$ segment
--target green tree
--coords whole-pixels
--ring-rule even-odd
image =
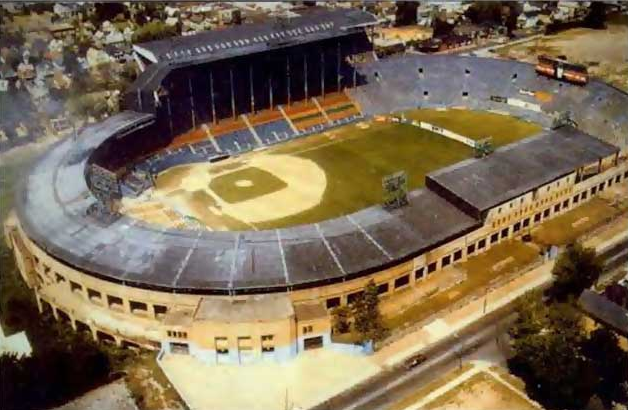
[[[363,292],[352,305],[352,309],[354,321],[354,328],[359,334],[362,342],[371,341],[378,341],[383,339],[387,335],[387,330],[384,326],[379,308],[378,290],[372,278],[366,285]]]
[[[551,409],[582,408],[588,403],[597,380],[594,370],[582,353],[582,344],[585,337],[581,324],[581,313],[571,305],[564,303],[544,304],[538,292],[525,297],[518,307],[518,317],[509,332],[512,338],[513,356],[508,363],[511,370],[525,381],[529,394],[546,407]]]
[[[595,388],[597,396],[600,398],[606,407],[611,407],[613,402],[620,403],[628,403],[628,392],[625,387],[628,382],[628,353],[619,346],[619,340],[615,333],[604,327],[600,327],[592,332],[589,337],[584,343],[583,348],[583,353],[590,361],[599,377],[599,380]]]
[[[351,309],[347,305],[343,306],[339,306],[333,309],[331,313],[332,315],[332,322],[333,332],[341,334],[349,332],[350,328]]]
[[[133,43],[139,43],[169,38],[178,35],[176,27],[167,25],[163,22],[156,20],[148,23],[142,26],[135,31],[132,38]]]
[[[553,268],[552,273],[554,277],[554,282],[548,292],[548,296],[557,301],[565,301],[570,297],[578,297],[584,289],[590,288],[598,279],[603,270],[603,266],[596,254],[595,250],[591,248],[585,248],[578,243],[567,246],[565,250],[558,258]]]

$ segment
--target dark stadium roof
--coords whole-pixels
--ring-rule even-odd
[[[496,150],[493,154],[481,159],[470,159],[430,173],[427,178],[480,212],[482,212],[568,174],[581,167],[618,152],[619,148],[584,133],[570,126],[566,126],[555,130],[547,131],[533,138],[529,138]],[[435,185],[427,183],[431,187]]]
[[[95,276],[132,285],[184,291],[224,292],[292,286],[297,287],[330,282],[364,274],[397,263],[438,245],[478,226],[478,222],[429,190],[411,192],[409,207],[390,213],[378,207],[368,208],[351,215],[315,224],[265,231],[221,232],[180,230],[151,225],[125,216],[106,226],[86,216],[86,211],[95,201],[85,182],[83,170],[89,153],[106,138],[144,122],[152,116],[124,111],[81,133],[78,144],[71,139],[64,140],[44,155],[31,171],[24,190],[19,193],[17,209],[22,226],[28,236],[51,255]]]
[[[299,17],[259,23],[238,25],[229,28],[209,31],[190,36],[180,36],[167,39],[139,44],[134,47],[136,51],[153,62],[188,62],[199,58],[205,61],[218,60],[267,50],[289,44],[301,44],[346,34],[355,28],[375,24],[377,20],[372,14],[363,11],[339,9],[335,10],[326,10],[322,9],[305,12]]]
[[[104,141],[155,121],[152,115],[125,111],[83,131],[77,140],[65,139],[55,145],[34,165],[16,196],[16,211],[21,225],[27,236],[52,256],[91,275],[135,286],[197,293],[260,292],[273,288],[314,286],[363,275],[390,267],[479,227],[480,221],[469,216],[428,188],[411,192],[409,206],[391,213],[375,206],[346,216],[316,224],[266,231],[222,232],[177,230],[147,224],[126,215],[106,226],[86,216],[87,209],[96,202],[85,181],[85,163],[92,151]],[[467,57],[413,55],[364,63],[360,68],[372,80],[371,71],[379,71],[383,81],[370,81],[353,94],[366,116],[416,108],[419,95],[422,107],[467,106],[476,109],[497,109],[523,116],[534,114],[534,118],[548,119],[547,111],[570,110],[581,127],[605,138],[615,138],[624,147],[628,115],[625,108],[628,96],[594,79],[585,87],[567,86],[536,76],[533,66],[511,61]],[[572,129],[565,128],[500,149],[486,159],[469,161],[430,175],[481,207],[508,199],[535,184],[541,184],[584,163],[616,151],[614,147]],[[491,94],[527,98],[519,93],[520,88],[552,92],[553,100],[539,113],[490,101]],[[458,184],[449,177],[455,173],[462,179],[471,171],[477,172],[483,190]],[[424,67],[424,77],[417,81],[416,67]],[[460,89],[470,89],[470,98],[463,99]],[[519,74],[515,85],[511,78],[514,72]],[[423,98],[423,90],[429,90],[429,99]],[[462,74],[466,68],[472,68],[469,75]],[[481,164],[495,164],[493,169]]]

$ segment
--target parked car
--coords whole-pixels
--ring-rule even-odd
[[[424,355],[419,353],[419,354],[414,355],[409,358],[404,362],[404,366],[406,370],[409,370],[421,364],[427,360],[427,357]]]

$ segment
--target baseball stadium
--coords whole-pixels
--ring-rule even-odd
[[[362,347],[332,342],[330,309],[353,302],[371,279],[388,298],[502,242],[523,236],[541,223],[584,204],[608,188],[628,179],[628,95],[593,77],[583,84],[539,74],[533,65],[512,61],[464,56],[407,54],[378,60],[369,39],[377,18],[363,11],[311,11],[293,19],[251,24],[133,46],[141,73],[123,97],[124,111],[55,144],[32,166],[18,190],[15,209],[4,228],[22,276],[36,296],[40,311],[48,310],[77,330],[90,332],[95,339],[179,354],[189,354],[209,364],[239,364],[261,360],[282,361],[313,348],[358,350]]]

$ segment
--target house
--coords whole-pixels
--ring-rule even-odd
[[[25,332],[23,331],[9,336],[5,336],[4,331],[0,325],[0,355],[10,354],[15,355],[19,358],[24,356],[29,357],[32,355],[32,348]],[[3,141],[7,138],[3,131],[0,130],[0,141]],[[4,139],[1,137],[4,136]]]

